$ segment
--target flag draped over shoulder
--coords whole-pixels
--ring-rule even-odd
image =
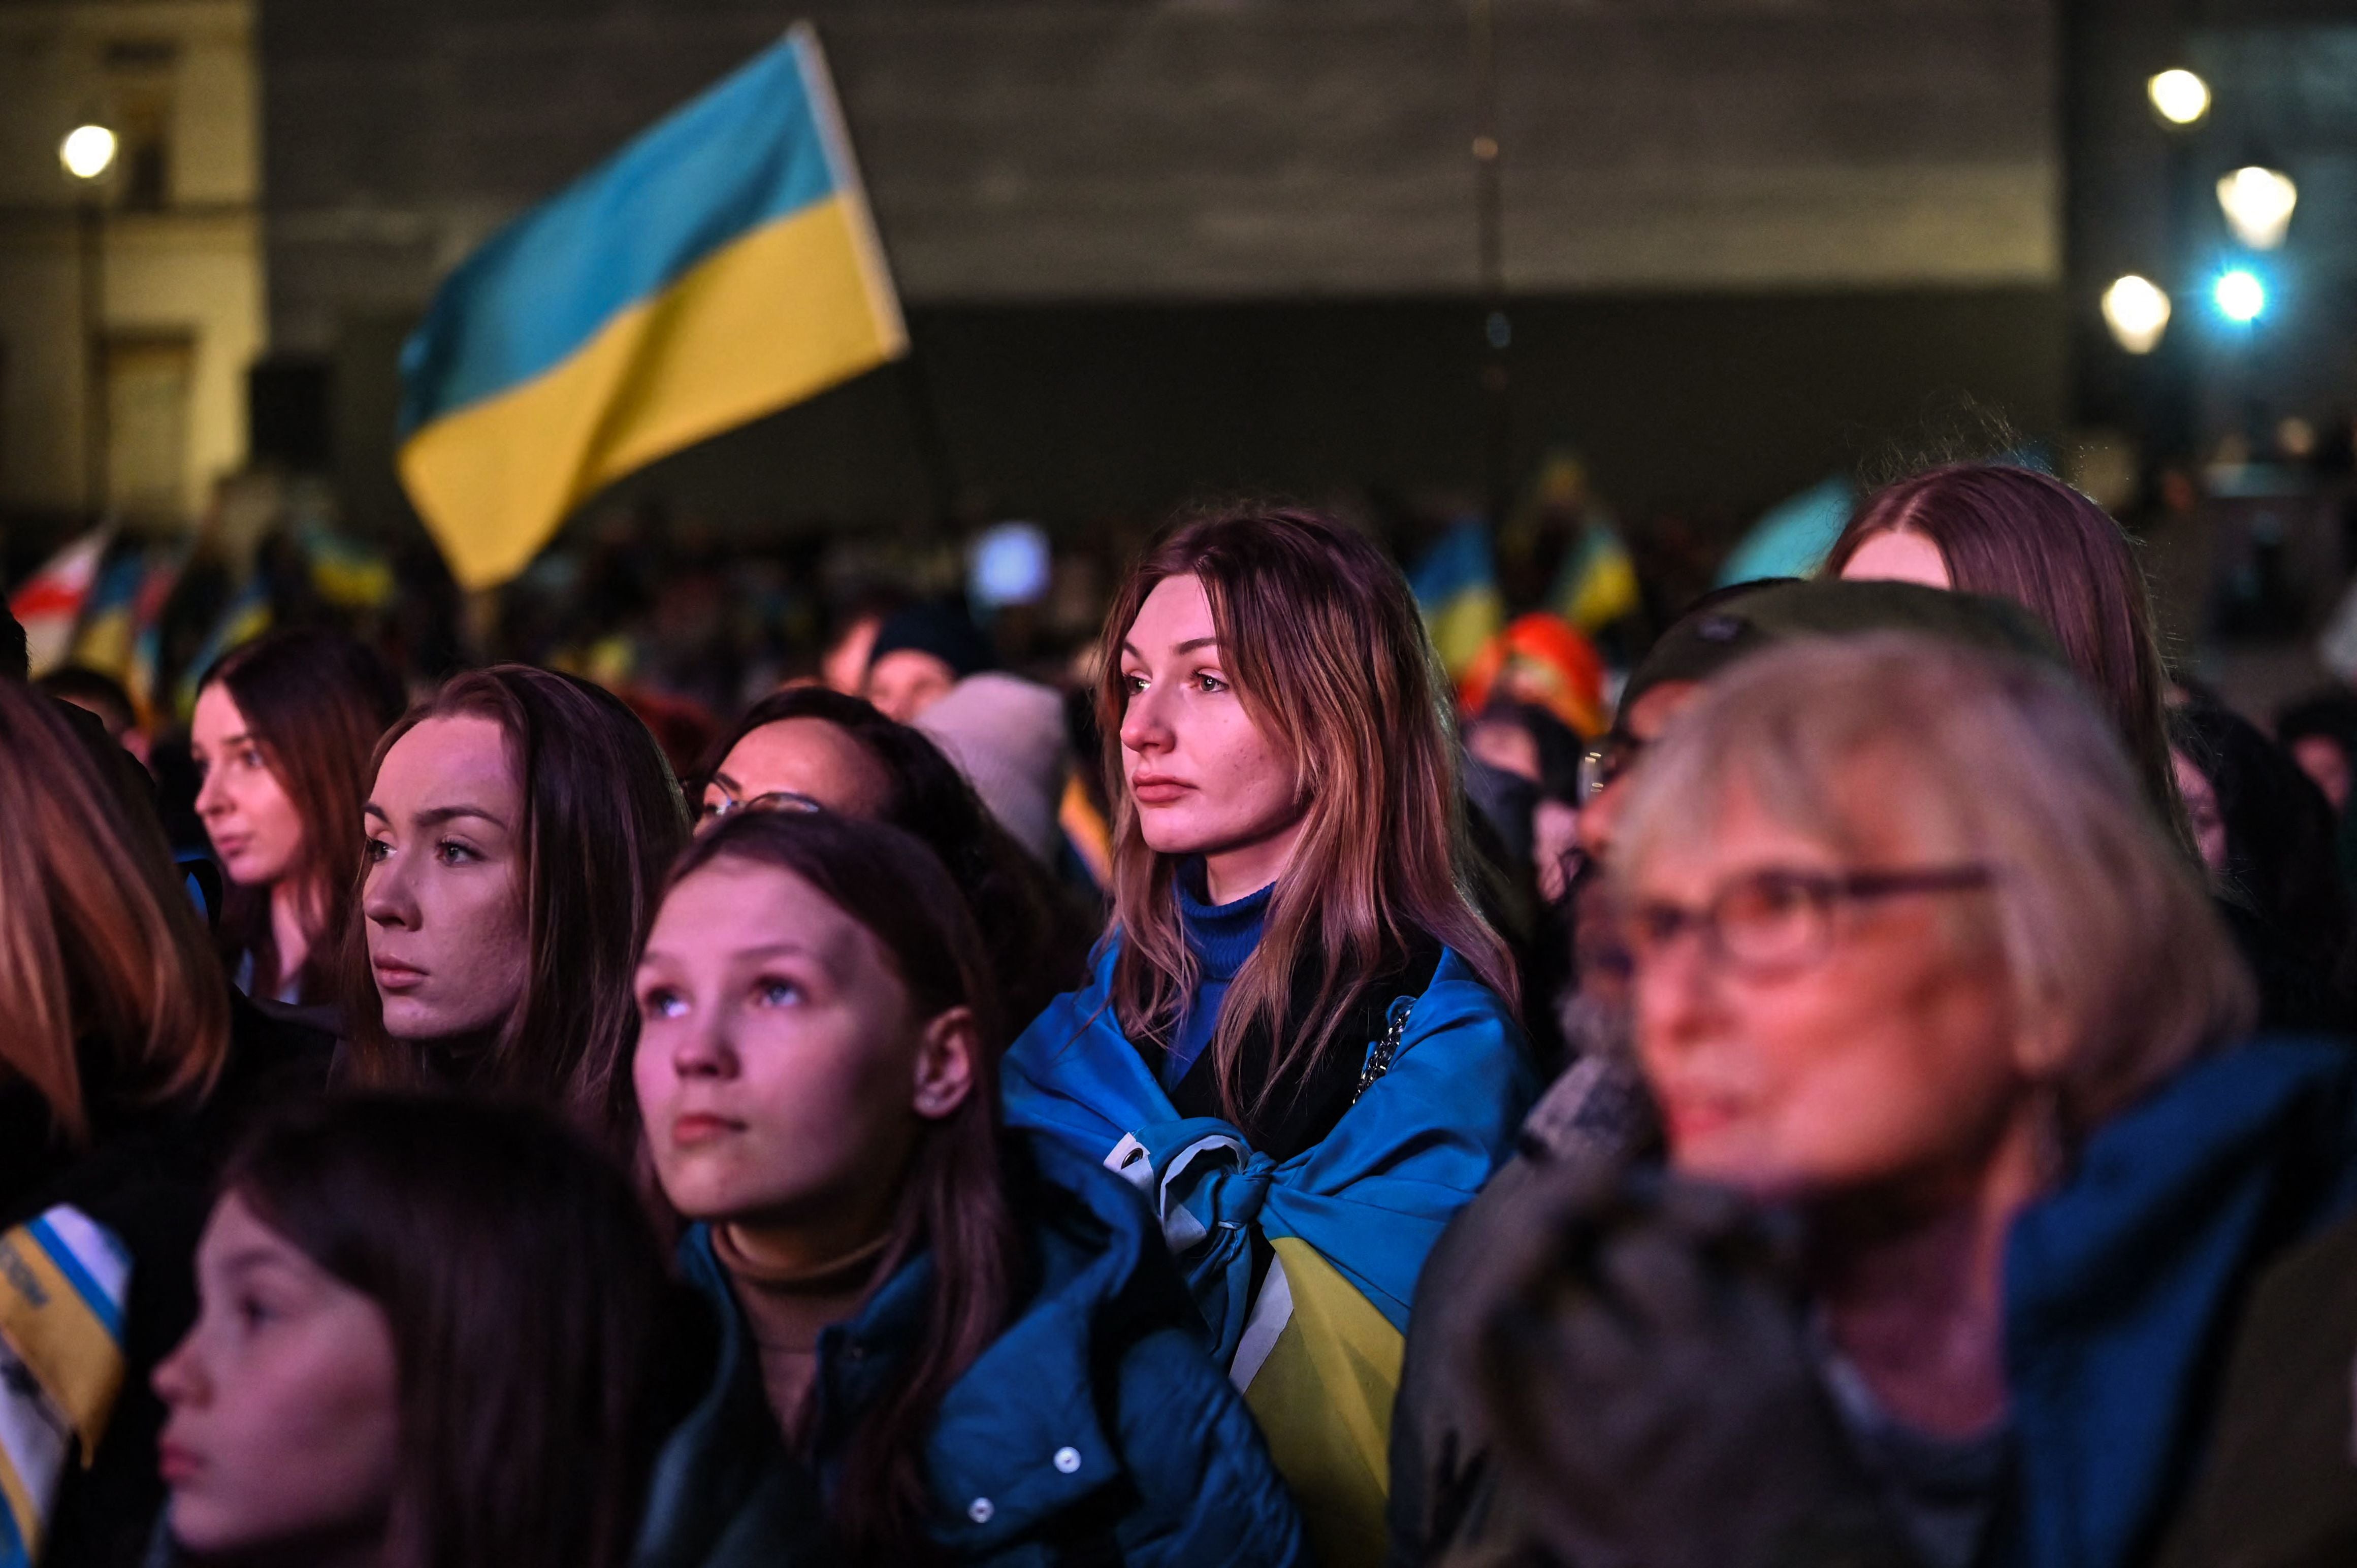
[[[489,587],[520,572],[573,508],[611,479],[691,443],[801,400],[906,351],[906,332],[814,31],[800,23],[778,44],[646,132],[609,161],[502,230],[449,275],[404,352],[400,471],[408,491],[462,585]]]
[[[1118,944],[1106,944],[1089,985],[1051,1004],[1012,1047],[1002,1067],[1007,1123],[1054,1136],[1108,1165],[1141,1190],[1157,1215],[1214,1341],[1214,1351],[1259,1421],[1276,1466],[1299,1500],[1318,1557],[1331,1566],[1382,1561],[1390,1424],[1415,1279],[1440,1232],[1505,1158],[1536,1090],[1519,1028],[1506,1005],[1448,950],[1421,996],[1394,1000],[1411,1008],[1389,1071],[1372,1081],[1323,1141],[1281,1163],[1250,1148],[1238,1128],[1212,1117],[1181,1118],[1139,1049],[1119,1031],[1108,991]],[[1275,1260],[1254,1292],[1252,1231],[1267,1240]]]
[[[117,1237],[76,1208],[59,1205],[0,1236],[0,1568],[29,1568],[39,1560],[58,1486],[77,1446],[86,1466],[103,1436],[124,1377],[124,1323],[131,1259]]]

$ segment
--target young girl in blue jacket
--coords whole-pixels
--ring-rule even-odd
[[[682,1271],[717,1309],[719,1348],[708,1391],[665,1450],[651,1497],[640,1568],[764,1563],[1291,1564],[1303,1559],[1301,1523],[1238,1394],[1205,1353],[1187,1295],[1135,1197],[1114,1176],[1048,1142],[1001,1141],[995,994],[974,922],[948,874],[921,843],[894,828],[821,812],[746,811],[696,841],[675,867],[636,975],[641,1026],[633,1072],[648,1149],[668,1202],[692,1223],[679,1247]]]
[[[1506,1155],[1534,1087],[1512,1004],[1515,979],[1504,944],[1471,907],[1449,693],[1405,579],[1372,543],[1317,513],[1265,510],[1212,516],[1182,526],[1146,553],[1117,596],[1103,634],[1098,705],[1114,807],[1114,918],[1089,984],[1050,1005],[1012,1047],[1006,1070],[1008,1117],[1117,1172],[1149,1199],[1219,1349],[1302,1503],[1319,1558],[1336,1563],[1380,1561],[1390,1412],[1416,1274],[1440,1232]]]

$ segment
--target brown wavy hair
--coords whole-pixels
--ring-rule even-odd
[[[1954,589],[2010,600],[2030,610],[2051,630],[2073,669],[2114,723],[2135,764],[2145,796],[2189,854],[2193,842],[2175,781],[2166,721],[2168,680],[2146,582],[2126,533],[2095,501],[2051,476],[2004,463],[1967,462],[1940,466],[1892,483],[1871,495],[1837,538],[1822,572],[1835,577],[1869,539],[1885,532],[1912,533],[1929,540],[1940,553]]]
[[[745,811],[731,816],[696,840],[674,866],[665,889],[722,859],[767,866],[798,875],[873,935],[888,954],[918,1016],[930,1019],[961,1006],[973,1012],[981,1041],[971,1091],[950,1116],[925,1123],[900,1187],[891,1243],[877,1277],[883,1278],[922,1248],[933,1260],[927,1326],[915,1351],[853,1437],[832,1509],[834,1531],[853,1563],[904,1563],[934,1558],[924,1530],[931,1507],[922,1457],[936,1412],[948,1391],[1006,1326],[1026,1287],[1028,1258],[1008,1199],[999,1151],[998,1059],[1008,1039],[996,984],[974,918],[949,872],[925,843],[899,828],[831,813]]]
[[[537,667],[511,664],[456,675],[388,729],[377,745],[369,775],[371,782],[393,744],[425,719],[463,714],[490,718],[504,732],[523,800],[522,879],[529,950],[523,997],[480,1060],[436,1064],[417,1044],[389,1037],[368,957],[365,914],[357,899],[346,926],[343,958],[353,1078],[363,1086],[397,1089],[438,1086],[513,1095],[570,1112],[579,1124],[619,1152],[633,1145],[637,1119],[630,1090],[629,1056],[638,1030],[632,983],[638,950],[651,921],[665,869],[689,833],[681,789],[652,735],[619,698],[586,681]]]
[[[1147,548],[1117,594],[1100,639],[1097,707],[1114,807],[1112,1005],[1130,1037],[1168,1049],[1198,983],[1198,965],[1183,934],[1174,885],[1179,861],[1148,847],[1125,779],[1120,733],[1126,703],[1120,651],[1145,599],[1163,578],[1193,575],[1205,587],[1223,662],[1252,720],[1290,753],[1307,806],[1297,847],[1273,889],[1260,944],[1232,983],[1208,1050],[1223,1111],[1246,1133],[1289,1090],[1297,1095],[1346,1014],[1420,936],[1447,944],[1512,1006],[1518,988],[1512,957],[1475,908],[1450,693],[1404,575],[1372,542],[1312,510],[1249,506],[1183,522]],[[1246,1035],[1259,1031],[1275,1042],[1266,1062],[1244,1062]],[[1294,1016],[1297,983],[1307,983],[1308,1011]]]
[[[282,974],[270,917],[271,888],[231,885],[226,892],[216,944],[231,965],[249,952],[253,958],[253,994],[274,997],[292,978],[304,1003],[325,1000],[336,982],[336,938],[350,918],[361,859],[361,813],[377,739],[405,706],[402,685],[372,650],[348,636],[306,628],[271,633],[224,654],[203,676],[199,689],[223,684],[275,780],[293,804],[303,825],[302,847],[287,874],[303,892],[297,903],[310,948],[298,974]]]
[[[74,1145],[88,1141],[94,1090],[123,1103],[146,1104],[210,1092],[230,1052],[227,985],[153,812],[127,799],[53,700],[21,683],[0,679],[0,1079],[21,1078],[43,1098],[53,1127]],[[103,1065],[109,1082],[86,1082],[83,1068]]]

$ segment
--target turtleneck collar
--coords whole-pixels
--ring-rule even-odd
[[[1256,948],[1261,938],[1274,883],[1232,902],[1218,905],[1209,903],[1205,867],[1200,856],[1186,861],[1174,881],[1186,938],[1208,980],[1231,981]]]

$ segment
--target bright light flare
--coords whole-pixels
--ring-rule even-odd
[[[118,144],[116,134],[104,125],[85,124],[73,128],[60,142],[59,152],[60,162],[70,175],[83,180],[94,180],[105,173],[114,161]]]
[[[2237,268],[2224,273],[2215,282],[2212,292],[2213,300],[2221,314],[2230,320],[2241,324],[2248,324],[2258,318],[2266,308],[2267,299],[2266,288],[2259,278],[2249,270]]]
[[[2296,183],[2283,171],[2250,165],[2221,177],[2216,187],[2219,202],[2232,229],[2244,245],[2255,250],[2270,250],[2283,244],[2298,198]]]
[[[2171,69],[2156,74],[2147,81],[2147,93],[2154,109],[2165,120],[2175,125],[2190,125],[2202,119],[2211,105],[2211,91],[2202,78],[2187,69]]]
[[[2137,274],[2126,274],[2115,281],[2104,293],[2101,303],[2104,317],[2116,342],[2127,352],[2139,355],[2149,353],[2159,344],[2171,315],[2171,303],[2167,294],[2148,279]]]

